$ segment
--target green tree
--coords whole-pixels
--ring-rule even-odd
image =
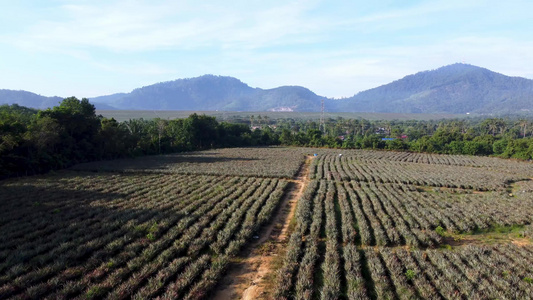
[[[129,133],[127,127],[119,123],[113,118],[109,119],[105,118],[101,120],[101,125],[100,130],[98,134],[98,146],[97,148],[100,153],[100,157],[107,158],[118,158],[129,154],[128,149],[132,148],[133,144],[129,143],[132,141],[128,138]]]
[[[386,144],[386,148],[392,150],[407,150],[409,146],[401,139],[398,139],[398,138],[391,141],[387,141]]]
[[[322,133],[320,130],[316,129],[311,129],[307,131],[307,140],[309,140],[309,145],[313,146],[320,147],[324,145],[324,141],[322,137]]]
[[[293,138],[291,133],[290,130],[283,128],[279,139],[282,145],[292,145],[293,143]]]
[[[95,115],[95,109],[93,105],[89,103],[88,99],[82,99],[81,101],[74,97],[70,97],[63,100],[60,105],[53,108],[38,113],[38,118],[51,118],[55,120],[59,126],[61,136],[60,149],[58,155],[69,158],[62,162],[66,165],[78,162],[96,159],[94,155],[94,139],[100,127],[100,118]]]

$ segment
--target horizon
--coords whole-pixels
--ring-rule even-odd
[[[127,91],[121,91],[111,94],[98,95],[93,97],[78,97],[74,95],[66,95],[62,96],[58,95],[42,95],[31,91],[25,90],[14,90],[19,91],[28,92],[36,94],[40,96],[51,97],[61,97],[59,98],[76,97],[80,99],[85,98],[90,100],[94,98],[111,96],[118,94],[127,94],[132,92],[135,90],[154,85],[167,83],[176,81],[181,80],[188,80],[202,77],[206,76],[223,77],[231,78],[236,79],[252,88],[256,88],[265,90],[269,90],[266,88],[258,87],[251,86],[244,81],[238,78],[226,75],[212,74],[205,74],[194,77],[180,78],[169,80],[157,82],[150,84],[134,88],[133,90]],[[489,70],[485,68],[462,62],[458,62],[446,65],[445,65],[435,69],[427,70],[422,70],[412,74],[408,74],[398,79],[394,79],[390,82],[374,87],[372,87],[366,90],[356,92],[352,96],[359,94],[357,93],[363,92],[384,86],[402,79],[409,76],[415,75],[421,73],[428,72],[455,65],[462,65],[474,67]],[[312,90],[304,86],[292,85],[280,85],[280,86],[269,88],[269,89],[273,89],[283,87],[290,87],[288,86],[306,88],[317,95],[325,98],[331,100],[342,100],[346,98],[350,98],[351,96],[345,97],[338,97],[340,98],[326,96],[316,93]],[[511,76],[504,74],[491,70],[489,71],[509,77],[515,78],[518,76]],[[533,80],[533,79],[522,77],[518,77],[523,79]],[[95,103],[107,103],[105,102],[92,102]],[[11,90],[9,89],[3,89],[6,90]]]
[[[324,1],[258,2],[237,2],[228,7],[211,0],[200,4],[189,2],[106,1],[84,2],[66,0],[38,2],[24,1],[6,3],[0,21],[0,50],[2,54],[0,73],[1,89],[22,90],[46,96],[73,96],[85,98],[129,92],[142,86],[211,74],[233,77],[252,87],[267,89],[283,86],[302,86],[321,96],[338,99],[348,97],[422,71],[431,70],[456,63],[465,63],[513,77],[533,78],[533,43],[529,41],[533,25],[528,19],[533,3],[522,1],[503,3],[492,1],[473,1],[469,3],[458,1],[411,1],[399,4],[392,1],[369,4],[361,1],[346,3],[329,3]]]

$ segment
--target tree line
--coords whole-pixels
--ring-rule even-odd
[[[346,119],[340,118],[326,120],[323,131],[316,121],[287,119],[274,121],[277,128],[280,133],[280,143],[286,145],[356,149],[383,149],[405,151],[447,154],[454,154],[495,156],[528,160],[533,159],[533,122],[527,119],[479,118],[420,121],[416,120],[404,121],[371,121],[363,119]]]
[[[0,178],[12,176],[35,174],[68,167],[78,163],[116,158],[199,150],[221,147],[235,147],[277,144],[277,140],[271,130],[259,130],[251,131],[248,125],[219,122],[213,117],[194,114],[184,119],[167,120],[159,119],[146,120],[136,119],[122,122],[96,115],[94,106],[86,99],[79,100],[74,97],[64,99],[57,107],[39,111],[14,104],[0,106]]]

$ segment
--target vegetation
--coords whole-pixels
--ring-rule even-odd
[[[268,124],[275,124],[280,120],[295,120],[316,121],[321,119],[321,112],[250,112],[228,111],[205,111],[161,110],[99,110],[96,105],[97,113],[107,118],[113,118],[120,122],[132,119],[152,119],[156,118],[169,119],[185,118],[194,113],[216,117],[217,121],[225,121],[235,123],[246,123],[250,125],[258,126]],[[349,119],[363,119],[375,121],[376,120],[386,120],[390,121],[397,120],[433,120],[450,119],[464,117],[463,115],[447,114],[413,114],[391,113],[378,113],[356,112],[351,113],[341,112],[328,112],[324,115],[329,119],[334,120],[338,118]],[[256,118],[262,116],[261,122]]]
[[[328,122],[323,133],[314,122],[282,120],[272,129],[273,119],[254,117],[263,129],[251,131],[248,125],[219,122],[213,117],[193,115],[179,120],[129,120],[121,123],[95,115],[94,107],[85,99],[67,98],[57,107],[42,112],[13,105],[0,107],[0,158],[2,177],[35,173],[77,165],[67,170],[29,178],[3,179],[0,184],[0,298],[27,299],[101,298],[118,299],[205,299],[224,273],[228,264],[272,216],[287,190],[287,186],[304,162],[304,155],[317,154],[310,167],[310,181],[297,205],[294,228],[287,242],[283,263],[277,271],[276,287],[273,296],[277,299],[350,299],[477,298],[525,299],[533,297],[532,277],[533,169],[530,162],[458,154],[473,150],[475,154],[531,159],[531,126],[527,120],[486,119],[467,124],[455,121],[389,122],[341,119]],[[491,235],[507,237],[473,242],[453,240],[458,237]],[[316,146],[323,148],[267,147],[239,146],[278,144]],[[382,142],[381,137],[402,135],[408,131],[410,136]],[[336,134],[347,130],[352,135],[343,141]],[[413,150],[418,152],[378,151],[374,149]],[[237,147],[229,149],[211,149],[224,146]],[[110,161],[95,160],[121,158]]]
[[[293,178],[304,161],[304,153],[309,153],[309,149],[300,148],[300,149],[284,147],[263,147],[259,148],[229,148],[201,151],[142,157],[131,159],[119,159],[110,161],[79,164],[71,168],[72,170],[93,171],[140,172],[149,172],[183,174],[211,175],[255,176],[266,177]]]
[[[529,283],[533,271],[530,267],[533,250],[530,240],[524,241],[518,246],[509,242],[513,239],[522,239],[531,226],[533,209],[530,163],[471,157],[353,150],[341,152],[330,150],[317,150],[318,156],[311,167],[311,181],[299,202],[296,215],[297,225],[288,243],[284,264],[277,274],[277,285],[274,290],[275,299],[414,299],[499,298],[503,299],[532,298],[533,290]],[[509,234],[509,239],[505,240],[458,244],[454,246],[448,245],[449,236],[488,233]],[[453,182],[448,174],[452,170],[445,167],[455,168],[455,175],[466,175]],[[321,270],[322,280],[317,281],[312,270]],[[426,171],[416,180],[410,180],[421,168]],[[507,176],[512,176],[521,181],[514,183]],[[476,177],[470,169],[483,174]],[[514,189],[518,195],[508,193]]]
[[[4,181],[0,186],[1,219],[0,257],[0,298],[29,298],[40,299],[79,298],[146,299],[157,297],[179,299],[195,299],[203,297],[222,275],[229,261],[271,216],[280,199],[287,184],[284,180],[273,178],[147,174],[132,174],[62,172],[54,175]]]
[[[271,112],[254,114],[219,112],[211,112],[218,120],[253,126],[254,130],[261,129],[263,134],[268,132],[273,143],[297,146],[355,149],[378,149],[427,153],[456,154],[483,156],[489,155],[527,160],[533,158],[533,141],[532,137],[533,125],[530,119],[516,115],[503,118],[493,118],[431,119],[431,117],[418,114],[401,114],[345,113],[328,114],[323,127],[319,124],[320,113],[291,113]],[[113,112],[108,115],[124,119],[133,116],[149,116],[154,117],[154,113],[138,112]],[[169,118],[186,117],[176,112],[159,112]]]
[[[533,177],[533,171],[530,164],[486,158],[480,158],[454,155],[452,156],[444,155],[358,150],[345,150],[331,155],[331,151],[319,152],[323,153],[314,163],[312,168],[316,169],[313,178],[320,179],[355,180],[363,182],[392,183],[451,188],[470,189],[481,191],[492,190],[506,190],[509,182],[524,180]],[[494,172],[495,168],[500,172]]]
[[[80,163],[98,160],[199,150],[223,147],[235,147],[265,145],[282,145],[360,149],[379,149],[446,154],[490,155],[527,160],[533,158],[533,139],[531,135],[533,125],[526,119],[503,119],[428,121],[370,121],[362,119],[328,119],[321,131],[316,121],[285,119],[272,120],[266,116],[256,115],[240,123],[219,122],[213,117],[193,114],[184,119],[166,120],[157,118],[149,120],[135,119],[119,122],[96,115],[94,107],[87,99],[79,100],[72,97],[63,100],[59,106],[46,110],[38,111],[16,105],[0,107],[0,178],[18,175],[34,174],[67,167]],[[247,124],[254,124],[253,131]]]
[[[0,298],[36,298],[45,299],[74,298],[147,299],[152,298],[205,299],[223,275],[230,261],[270,219],[287,189],[288,177],[293,176],[303,162],[303,155],[311,151],[318,154],[310,167],[311,180],[297,204],[294,229],[286,245],[286,253],[277,275],[274,297],[278,299],[334,299],[489,298],[529,298],[533,296],[533,287],[530,282],[533,249],[530,241],[533,210],[533,189],[530,163],[492,158],[360,150],[335,150],[273,147],[221,149],[88,164],[46,175],[0,181],[0,231]],[[450,237],[495,231],[521,240],[520,246],[501,240],[493,243],[457,244]],[[470,178],[463,186],[449,179],[446,167],[457,168],[457,173],[477,169],[483,176]],[[411,180],[419,170],[417,166],[423,166],[429,175]],[[403,173],[393,171],[412,168],[405,181],[397,180]],[[375,168],[382,171],[378,174],[370,171]]]
[[[485,156],[489,155],[526,160],[533,159],[533,124],[530,119],[516,118],[510,118],[468,119],[464,120],[454,119],[437,121],[433,120],[425,121],[371,121],[363,119],[327,119],[323,127],[315,121],[309,120],[284,119],[271,122],[276,128],[281,144],[288,145],[352,149],[376,149],[428,153]]]
[[[62,100],[60,105],[48,110],[37,111],[16,105],[0,107],[0,178],[11,176],[41,173],[50,170],[64,168],[78,163],[105,159],[208,149],[216,147],[227,147],[276,144],[276,141],[269,131],[251,131],[246,125],[219,123],[212,117],[193,114],[187,118],[168,121],[160,119],[146,120],[131,120],[119,123],[112,119],[107,119],[96,115],[94,107],[87,99],[79,100],[73,97]]]

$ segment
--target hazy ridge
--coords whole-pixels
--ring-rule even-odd
[[[379,87],[360,92],[351,97],[343,99],[332,99],[317,95],[307,88],[299,86],[286,86],[270,89],[253,88],[233,77],[209,75],[186,79],[181,79],[154,84],[136,89],[129,93],[121,93],[91,98],[97,109],[148,110],[257,111],[283,111],[318,112],[321,108],[321,100],[325,101],[326,110],[332,112],[426,113],[462,114],[466,113],[485,114],[514,113],[531,113],[533,109],[533,80],[519,77],[510,77],[480,67],[464,64],[453,64],[434,70],[420,72]],[[40,109],[57,105],[62,97],[46,97],[24,91],[0,90],[0,104],[17,104]]]

